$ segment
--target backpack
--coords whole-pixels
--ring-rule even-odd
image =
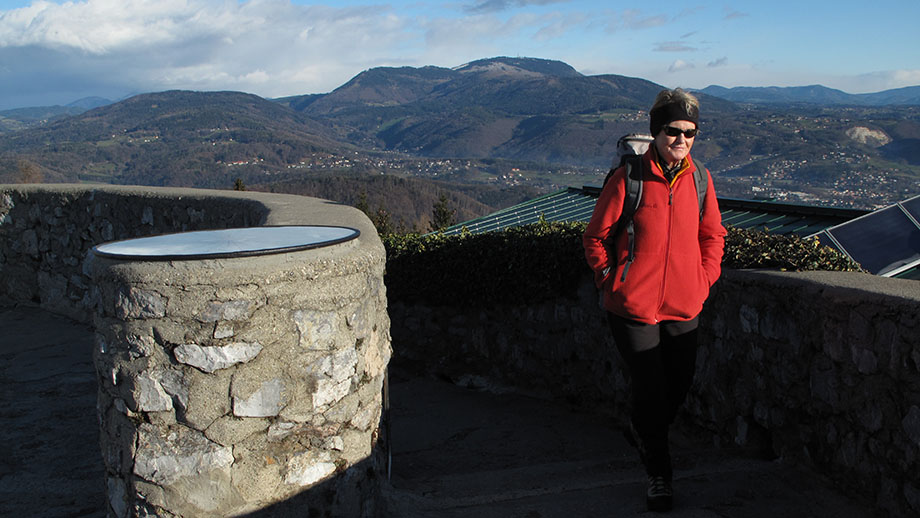
[[[604,186],[619,166],[626,166],[626,195],[624,199],[624,207],[618,224],[617,235],[624,227],[627,233],[627,244],[628,254],[621,278],[621,282],[625,281],[628,270],[634,259],[635,231],[633,219],[640,204],[643,190],[642,171],[642,156],[654,138],[649,135],[637,134],[629,134],[620,138],[617,144],[617,156],[611,169],[604,180]],[[696,188],[699,207],[699,215],[702,219],[709,179],[703,164],[694,158],[695,169],[693,177]]]

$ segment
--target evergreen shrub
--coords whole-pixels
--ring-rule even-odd
[[[434,305],[504,304],[524,300],[534,302],[562,296],[575,297],[581,277],[590,273],[584,258],[581,238],[586,225],[582,223],[543,222],[480,234],[463,233],[451,235],[440,233],[422,234],[384,234],[382,239],[387,250],[387,269],[385,277],[389,298],[406,301],[424,301]],[[810,270],[859,271],[860,267],[844,255],[813,240],[729,227],[723,262],[723,268],[767,268],[798,271]]]
[[[860,265],[844,254],[835,249],[823,245],[815,238],[807,239],[796,236],[789,236],[727,226],[728,234],[726,238],[722,264],[723,268],[741,269],[758,268],[765,268],[795,271],[810,271],[814,270],[835,271],[863,271]]]

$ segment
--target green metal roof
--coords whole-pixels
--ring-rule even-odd
[[[865,210],[816,207],[761,201],[718,198],[724,223],[740,228],[753,228],[773,233],[811,236],[825,229],[866,214]],[[448,234],[459,233],[465,227],[470,233],[481,233],[538,222],[542,216],[548,221],[570,222],[575,221],[587,222],[591,216],[601,188],[586,186],[580,189],[571,187],[507,208],[485,216],[449,227],[444,232]]]
[[[915,280],[920,280],[920,267],[915,267],[895,275],[892,276],[896,278]]]
[[[814,235],[829,227],[837,225],[866,214],[867,210],[800,205],[767,201],[729,199],[720,198],[719,203],[723,224],[746,229],[756,229],[771,233],[809,237]]]
[[[444,233],[449,234],[460,233],[464,227],[471,233],[482,233],[539,222],[542,215],[547,221],[569,222],[574,221],[589,221],[597,200],[597,194],[587,193],[579,189],[569,188],[557,192],[551,193],[517,205],[500,210],[494,213],[449,227]]]

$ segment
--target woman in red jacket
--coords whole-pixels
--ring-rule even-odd
[[[586,258],[602,294],[610,325],[618,350],[629,368],[632,382],[633,409],[627,437],[638,448],[648,474],[647,504],[650,510],[667,511],[672,505],[672,469],[668,443],[668,431],[692,384],[696,359],[698,316],[713,284],[720,275],[725,232],[710,176],[702,212],[694,180],[695,164],[689,154],[698,133],[699,101],[687,92],[677,89],[660,91],[650,112],[650,128],[654,141],[641,159],[643,190],[640,204],[634,215],[634,257],[628,262],[627,232],[617,230],[626,197],[626,167],[618,168],[604,187],[583,237]]]

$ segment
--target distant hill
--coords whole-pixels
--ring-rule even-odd
[[[109,100],[99,97],[87,97],[62,106],[30,107],[0,111],[0,134],[11,131],[17,131],[44,124],[54,120],[79,114],[90,109],[111,104]]]
[[[896,89],[888,90],[876,93],[860,94],[856,96],[869,100],[874,106],[889,105],[920,105],[920,86],[913,86]]]
[[[92,96],[83,98],[68,104],[67,107],[79,108],[85,110],[96,108],[112,104],[112,101],[101,97]]]
[[[510,76],[525,76],[582,77],[582,75],[569,65],[563,62],[536,58],[516,57],[499,57],[477,60],[454,68],[457,72],[482,74],[493,77]]]
[[[915,86],[864,94],[849,94],[839,90],[829,88],[819,85],[796,87],[741,87],[727,88],[713,85],[698,91],[706,94],[739,103],[762,104],[805,104],[825,106],[843,105],[850,106],[920,105],[920,86]]]
[[[524,202],[541,194],[539,190],[527,187],[505,189],[479,184],[465,184],[436,182],[429,179],[389,175],[312,175],[300,178],[291,178],[283,181],[252,185],[255,190],[262,191],[303,195],[338,201],[353,206],[359,206],[362,200],[371,214],[377,216],[381,210],[387,215],[393,228],[409,231],[429,232],[433,207],[442,193],[447,196],[449,207],[455,211],[456,222],[468,221],[492,212],[500,208]]]
[[[83,108],[68,106],[52,106],[48,107],[34,107],[13,109],[0,111],[0,134],[26,129],[48,123],[50,121],[79,114],[87,110]]]
[[[500,57],[475,61],[452,69],[433,67],[376,68],[363,72],[332,92],[321,97],[287,98],[281,102],[319,121],[327,121],[339,138],[362,146],[403,152],[426,157],[446,157],[498,158],[580,164],[598,163],[598,156],[606,158],[621,133],[640,130],[647,124],[642,112],[662,87],[646,80],[613,75],[584,76],[565,63],[541,59]]]
[[[9,134],[0,139],[0,179],[12,180],[22,167],[22,160],[39,165],[46,181],[97,181],[122,184],[215,187],[229,188],[234,184],[227,177],[245,169],[245,165],[260,164],[284,168],[290,163],[316,151],[347,149],[349,145],[329,139],[326,129],[294,111],[254,95],[235,92],[197,92],[172,91],[135,96],[124,101],[91,110],[38,127]]]
[[[291,97],[279,100],[295,109],[318,115],[331,115],[358,109],[404,106],[416,103],[457,104],[469,104],[466,99],[457,99],[457,90],[474,83],[494,81],[506,84],[520,80],[531,80],[549,77],[584,77],[568,65],[560,62],[531,58],[509,58],[501,57],[475,61],[452,69],[432,66],[420,67],[380,67],[366,70],[329,94]]]

